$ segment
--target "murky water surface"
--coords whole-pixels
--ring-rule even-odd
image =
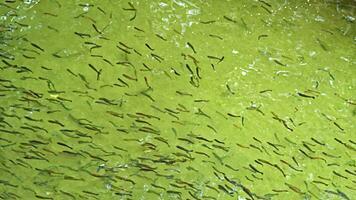
[[[355,18],[353,1],[291,1],[287,0],[243,1],[208,0],[116,1],[112,0],[92,1],[27,0],[23,1],[7,0],[1,2],[0,53],[1,60],[0,69],[0,195],[1,199],[217,199],[341,199],[350,200],[356,198],[356,140],[355,135],[356,113]]]

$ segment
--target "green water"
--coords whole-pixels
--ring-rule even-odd
[[[14,0],[0,3],[1,22],[0,31],[0,146],[0,195],[1,199],[218,199],[354,199],[356,195],[355,127],[356,117],[355,18],[353,1],[290,1],[286,0],[262,1],[184,0],[162,1],[124,1],[104,0],[100,1]]]

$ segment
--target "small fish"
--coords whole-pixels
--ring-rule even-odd
[[[231,195],[232,197],[232,193],[225,188],[224,186],[220,185],[218,185],[218,188],[227,194]]]
[[[262,0],[257,0],[260,2],[269,7],[272,7],[271,4],[268,3]]]
[[[215,71],[215,67],[214,64],[211,64],[212,69]]]
[[[153,183],[151,183],[152,186],[156,188],[163,189],[161,190],[165,190],[167,189],[163,187]]]
[[[37,57],[30,56],[23,54],[21,55],[27,59],[35,59]]]
[[[216,38],[222,40],[224,39],[220,36],[212,34],[209,34],[210,37]]]
[[[175,75],[180,76],[180,75],[172,66],[171,68]]]
[[[200,23],[205,24],[211,24],[217,22],[215,20],[211,20],[209,21],[200,21]]]
[[[178,91],[175,92],[178,94],[184,96],[194,96],[192,94],[184,92]]]
[[[263,34],[258,36],[258,40],[260,40],[262,38],[268,37],[268,35],[267,34]]]
[[[275,59],[273,59],[274,62],[279,65],[283,66],[287,66],[287,65],[282,63],[279,61]]]
[[[97,33],[102,34],[102,32],[97,28],[95,24],[92,24],[92,26]]]
[[[304,170],[297,169],[291,165],[291,164],[286,161],[282,160],[279,161],[287,165],[292,169],[299,172],[302,172]]]
[[[349,179],[345,176],[344,176],[337,172],[333,170],[333,173],[338,176],[345,179]]]
[[[317,43],[319,44],[324,51],[329,51],[329,49],[325,43],[318,38],[316,38]]]
[[[304,142],[303,141],[303,146],[311,152],[314,153],[316,152],[314,151]]]
[[[198,107],[198,112],[194,113],[195,114],[204,116],[210,119],[211,119],[211,117],[205,113],[199,108]]]
[[[89,39],[91,36],[92,35],[85,33],[75,32],[73,33],[81,37],[82,38],[88,37]]]
[[[176,138],[179,140],[186,142],[190,144],[194,144],[194,142],[186,138]]]
[[[221,165],[224,165],[223,161],[223,157],[218,156],[215,152],[212,152],[213,156],[219,161]]]
[[[134,77],[136,78],[130,76],[126,74],[122,74],[122,76],[130,80],[137,81],[138,81],[137,78],[138,77]],[[135,76],[137,76],[136,74],[135,72]]]
[[[44,51],[45,50],[38,45],[34,43],[31,43],[32,46],[42,51],[43,53]]]
[[[286,185],[293,191],[300,194],[306,194],[303,192],[297,187],[287,183],[284,184]]]
[[[226,84],[226,86],[229,92],[233,95],[235,95],[235,92],[233,92],[228,84]]]
[[[196,136],[195,138],[199,140],[205,141],[210,143],[214,141],[210,140],[209,140],[201,136]]]
[[[152,53],[150,55],[156,60],[161,63],[161,62],[165,59],[156,54]]]
[[[149,44],[145,43],[145,46],[152,51],[154,51],[154,50]]]
[[[224,15],[223,18],[227,20],[228,21],[235,23],[237,23],[237,21],[232,19],[231,18]]]
[[[109,65],[114,66],[108,59],[103,58],[103,61],[109,64]]]
[[[214,144],[212,144],[213,147],[218,148],[226,152],[230,151],[229,150],[229,148],[227,147],[222,146]]]
[[[68,145],[65,144],[61,142],[57,142],[57,144],[68,148],[70,149],[74,149]]]
[[[65,125],[60,122],[56,120],[48,120],[49,124],[50,123],[56,124],[62,127],[65,127],[63,126]]]
[[[228,116],[233,117],[240,117],[242,116],[231,113],[227,113]]]
[[[127,83],[120,78],[118,78],[118,81],[128,87],[129,87],[128,83]],[[118,86],[120,86],[119,84]],[[124,87],[123,85],[122,87]]]
[[[127,54],[131,54],[132,53],[128,50],[121,47],[117,45],[115,46],[122,51]]]
[[[272,11],[271,11],[266,7],[263,5],[261,5],[261,6],[264,10],[270,14],[272,14]]]
[[[239,169],[236,169],[229,165],[230,164],[225,164],[226,167],[234,171],[239,171]]]
[[[135,26],[134,29],[140,32],[143,32],[144,34],[145,31]]]
[[[334,125],[342,131],[344,131],[344,130],[338,123],[334,122],[333,123]]]
[[[191,152],[193,152],[193,150],[189,150],[181,146],[177,145],[176,148],[177,148],[184,151],[189,154]]]
[[[154,139],[155,139],[166,144],[169,148],[170,146],[168,142],[168,140],[167,140],[162,137],[154,137]]]
[[[237,146],[248,149],[250,148],[247,146],[241,145],[243,144],[236,143]]]
[[[195,49],[191,43],[187,42],[187,45],[192,49],[195,54],[197,53]]]
[[[200,68],[198,67],[196,67],[196,73],[199,79],[202,79],[200,75]]]
[[[315,99],[315,96],[308,95],[303,93],[298,92],[297,94],[302,97]]]
[[[194,153],[195,153],[206,156],[206,157],[210,158],[211,157],[207,154],[203,152],[198,151],[194,151]]]
[[[164,41],[167,41],[167,39],[162,36],[163,35],[155,34],[156,36]]]
[[[219,57],[213,56],[208,55],[207,57],[210,59],[218,60],[217,64],[218,64],[224,60],[224,56],[223,55],[220,59]]]

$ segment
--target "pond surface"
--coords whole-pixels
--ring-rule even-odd
[[[214,200],[243,199],[339,199],[350,200],[356,198],[356,126],[355,3],[351,1],[299,1],[277,0],[263,1],[191,0],[89,1],[29,0],[23,1],[7,0],[0,3],[0,135],[0,195],[1,199],[208,199]]]

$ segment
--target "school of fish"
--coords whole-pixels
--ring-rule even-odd
[[[354,4],[347,1],[300,1],[290,2],[286,0],[224,1],[211,0],[123,1],[4,0],[0,5],[0,199],[146,199],[237,200],[310,199],[336,199],[351,200],[356,198],[356,85]]]

